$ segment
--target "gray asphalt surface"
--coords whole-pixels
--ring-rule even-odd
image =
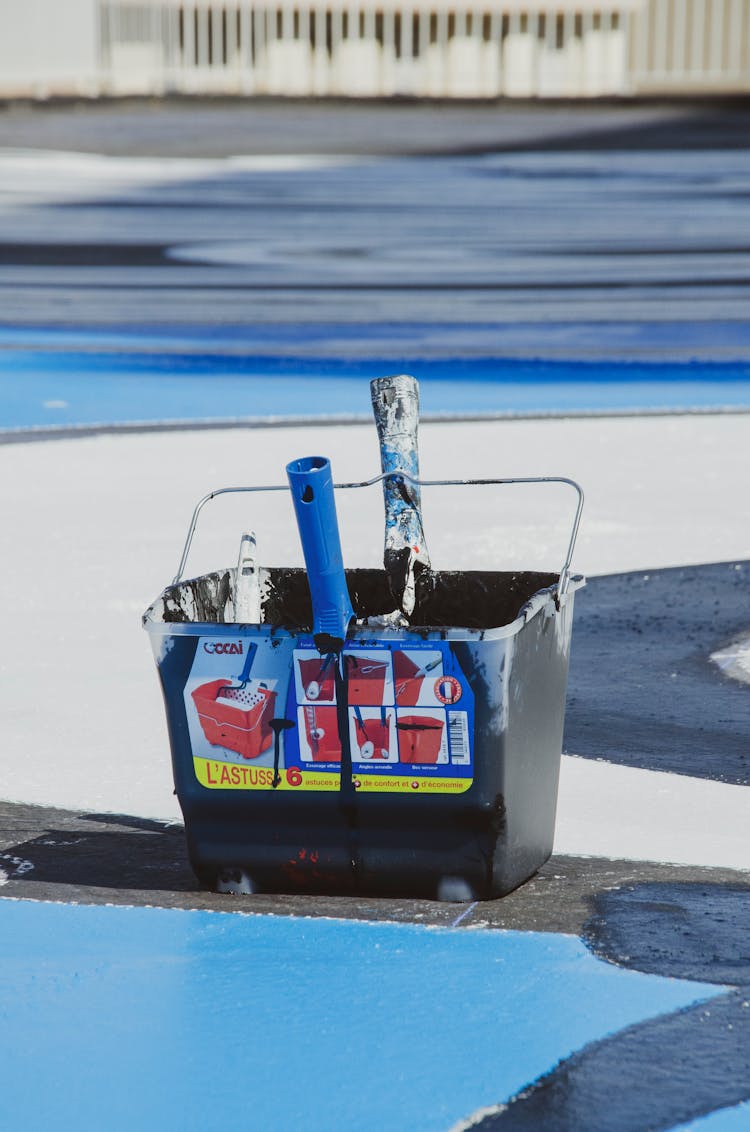
[[[750,98],[738,98],[635,102],[623,100],[584,102],[415,102],[407,100],[368,101],[268,99],[139,99],[0,103],[0,147],[65,150],[116,155],[215,157],[242,154],[458,154],[536,150],[637,150],[749,148]]]
[[[735,885],[743,874],[726,870],[554,855],[535,877],[504,899],[471,904],[440,903],[436,901],[323,895],[257,894],[249,897],[214,893],[200,889],[187,862],[182,827],[121,815],[90,814],[0,802],[0,868],[9,877],[0,889],[0,897],[98,904],[141,905],[220,911],[361,919],[434,925],[559,932],[582,934],[602,895],[638,884]]]

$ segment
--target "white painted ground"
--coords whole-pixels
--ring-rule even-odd
[[[566,756],[562,760],[555,851],[590,857],[609,857],[750,870],[750,840],[747,835],[750,812],[750,788]]]
[[[272,173],[306,172],[345,165],[355,165],[367,162],[366,158],[319,155],[240,155],[223,158],[162,158],[129,156],[121,158],[96,154],[26,149],[3,149],[0,153],[2,176],[0,199],[4,207],[20,206],[25,209],[30,204],[71,200],[98,200],[105,192],[123,192],[170,184],[180,185],[193,179],[216,177],[239,172]]]
[[[750,638],[744,635],[725,647],[711,654],[711,659],[725,675],[744,683],[750,683]]]
[[[192,506],[204,492],[222,485],[283,482],[286,461],[315,452],[331,457],[337,480],[365,478],[379,471],[376,430],[365,425],[153,434],[0,446],[0,507],[3,515],[5,604],[2,617],[0,793],[9,800],[164,818],[177,817],[160,692],[140,614],[175,573]],[[422,473],[424,478],[561,474],[576,478],[586,489],[587,503],[574,567],[589,575],[750,557],[750,415],[524,421],[423,425],[421,432]],[[556,850],[562,852],[749,868],[746,821],[750,812],[750,789],[566,758],[563,763]],[[560,566],[574,501],[572,493],[556,488],[477,488],[425,493],[425,520],[435,566]],[[290,503],[283,496],[216,501],[199,532],[188,574],[234,564],[242,526],[256,526],[262,559],[269,564],[301,563]],[[378,564],[381,552],[382,508],[378,487],[341,499],[340,516],[347,565]]]

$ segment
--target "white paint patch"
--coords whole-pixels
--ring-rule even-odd
[[[461,1120],[452,1126],[447,1132],[471,1132],[479,1126],[490,1117],[498,1116],[507,1110],[507,1105],[501,1103],[496,1105],[484,1107],[477,1110],[467,1118]]]
[[[727,676],[743,683],[750,683],[750,637],[744,637],[711,654],[710,658],[721,670]]]
[[[373,159],[330,155],[239,155],[226,158],[205,158],[116,156],[58,151],[17,150],[5,149],[0,156],[0,200],[9,205],[74,200],[93,200],[105,193],[122,192],[242,173],[257,174],[316,170],[346,165],[368,164]]]
[[[750,787],[732,785],[680,775],[637,769],[598,761],[563,756],[554,852],[579,856],[603,857],[750,870],[750,839],[747,832],[750,821]]]

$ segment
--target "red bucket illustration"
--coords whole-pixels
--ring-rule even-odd
[[[261,686],[256,689],[228,685],[226,678],[209,682],[198,687],[191,693],[204,735],[210,744],[234,751],[246,759],[256,758],[273,743],[273,734],[269,724],[274,715],[276,692]]]
[[[390,716],[385,715],[380,719],[371,718],[364,720],[358,712],[356,718],[356,737],[359,753],[352,751],[354,758],[359,758],[366,761],[388,759],[390,752]]]
[[[395,690],[395,697],[397,704],[405,706],[415,706],[417,702],[424,678],[424,672],[404,653],[396,650],[393,655]]]
[[[442,721],[430,716],[401,716],[397,723],[399,734],[399,756],[402,763],[434,764],[438,761],[441,745],[444,725]]]
[[[298,660],[302,686],[306,698],[311,700],[332,702],[334,698],[334,664],[329,657],[316,657],[308,659],[302,659]]]
[[[345,658],[348,686],[348,700],[351,705],[381,705],[384,698],[387,663],[383,661],[378,661],[365,657],[357,657],[346,653]]]
[[[303,708],[307,741],[311,751],[313,762],[341,762],[341,749],[338,730],[337,713],[337,707],[320,707],[307,705]]]

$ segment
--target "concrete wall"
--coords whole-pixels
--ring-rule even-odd
[[[0,97],[18,96],[45,97],[55,94],[72,94],[92,95],[98,93],[98,2],[93,0],[0,0]]]

